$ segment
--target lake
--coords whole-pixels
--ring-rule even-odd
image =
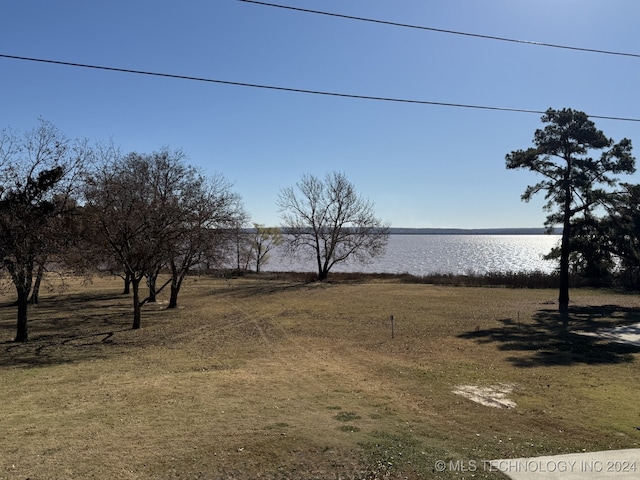
[[[449,235],[431,234],[429,235],[390,235],[388,246],[384,255],[369,264],[347,263],[337,264],[331,271],[375,273],[407,273],[420,276],[435,273],[466,274],[471,273],[540,271],[550,273],[556,268],[557,262],[544,260],[541,258],[560,242],[561,235]],[[279,248],[270,253],[271,257],[262,269],[266,271],[286,271],[311,272],[318,271],[313,259],[299,259],[286,257]]]

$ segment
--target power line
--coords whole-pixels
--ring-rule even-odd
[[[522,44],[555,48],[577,51],[610,55],[622,56],[640,58],[640,54],[579,47],[523,40],[457,31],[424,26],[394,22],[335,13],[301,8],[277,4],[254,0],[237,0],[242,2],[247,3],[296,11],[346,19],[393,26],[457,35]]]
[[[38,58],[19,56],[0,53],[1,58],[59,65],[124,73],[203,82],[272,90],[299,93],[337,97],[377,101],[437,106],[509,112],[539,114],[544,114],[544,111],[527,109],[489,106],[443,102],[385,97],[352,94],[295,88],[224,80],[182,75],[122,68]],[[640,118],[629,118],[609,116],[588,115],[592,118],[632,122],[640,122]]]

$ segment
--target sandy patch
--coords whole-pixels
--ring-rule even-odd
[[[640,346],[640,323],[600,330],[595,332],[575,331],[576,334],[591,336],[620,343],[626,343]]]
[[[485,387],[473,385],[459,385],[454,388],[453,393],[464,397],[477,403],[487,406],[497,408],[516,408],[516,403],[506,397],[515,389],[515,384],[498,384]]]

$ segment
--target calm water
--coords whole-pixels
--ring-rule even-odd
[[[534,271],[553,272],[557,262],[545,261],[541,258],[560,242],[560,235],[391,235],[385,255],[366,265],[354,263],[338,264],[331,271],[351,271],[373,273],[408,273],[416,275],[424,275],[432,273],[451,273],[455,274],[518,271]],[[262,269],[266,271],[315,271],[317,267],[312,259],[287,258],[279,251],[274,251],[268,263]]]

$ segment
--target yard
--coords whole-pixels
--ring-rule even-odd
[[[640,322],[640,297],[607,290],[573,290],[570,327],[565,331],[556,313],[556,290],[436,286],[406,283],[397,278],[334,277],[323,284],[272,273],[235,278],[191,277],[185,281],[178,309],[167,310],[165,294],[143,308],[142,330],[131,330],[131,299],[121,294],[121,279],[97,278],[89,284],[73,278],[61,292],[52,279],[52,290],[41,293],[40,304],[30,309],[30,343],[14,344],[15,314],[12,291],[4,290],[0,312],[0,479],[188,479],[282,479],[471,478],[504,478],[482,463],[492,459],[639,447],[640,443],[640,348],[574,333]],[[453,392],[472,387],[482,394],[499,389],[510,403],[489,407]]]

